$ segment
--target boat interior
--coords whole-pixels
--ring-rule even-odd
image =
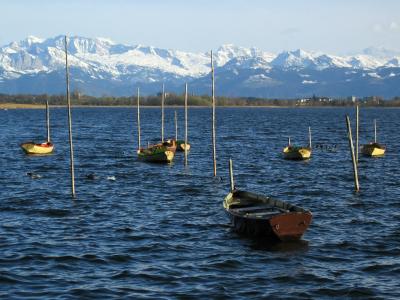
[[[230,193],[225,200],[226,208],[230,210],[233,213],[247,216],[248,217],[265,217],[270,216],[276,214],[292,212],[307,212],[300,207],[279,200],[249,192],[241,191],[234,191],[234,194]]]

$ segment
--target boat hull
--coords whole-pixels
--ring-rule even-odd
[[[372,143],[364,145],[363,146],[361,150],[361,153],[366,156],[375,157],[383,156],[385,153],[386,149],[384,146],[377,143]]]
[[[227,211],[234,229],[238,233],[249,237],[266,239],[274,241],[292,241],[301,239],[301,238],[311,222],[312,218],[311,213],[290,213],[281,215],[277,215],[268,219],[253,219],[235,215]]]
[[[170,139],[161,143],[150,145],[149,145],[147,149],[158,148],[164,147],[165,148],[170,151],[174,153],[177,151],[177,145],[175,141]]]
[[[290,241],[299,240],[310,225],[312,218],[311,212],[279,200],[269,198],[264,196],[246,192],[235,191],[234,194],[230,193],[225,199],[223,205],[230,219],[234,229],[237,233],[254,238],[260,238],[273,241]],[[263,205],[268,205],[282,212],[272,210],[268,212],[264,210],[260,213]]]
[[[311,151],[312,152],[310,148],[306,147],[293,148],[288,146],[283,149],[283,154],[285,159],[292,160],[303,160],[310,159],[311,155]]]
[[[42,154],[40,155],[46,154],[50,154],[52,153],[54,149],[54,145],[52,143],[48,142],[42,143],[40,144],[32,142],[25,142],[27,143],[23,143],[20,145],[26,154]]]
[[[185,150],[185,142],[183,141],[180,140],[176,141],[176,151],[180,152],[184,152]],[[189,151],[191,146],[189,145],[191,144],[187,143],[186,146],[187,151]]]
[[[175,153],[169,150],[161,150],[156,152],[146,149],[142,149],[137,151],[139,159],[147,162],[162,163],[168,163],[172,162]]]

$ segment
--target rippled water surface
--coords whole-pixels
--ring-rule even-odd
[[[43,110],[0,110],[1,167],[0,180],[0,299],[23,298],[53,299],[76,298],[239,298],[367,298],[400,299],[400,132],[400,109],[361,109],[361,144],[373,140],[373,119],[378,118],[378,140],[387,145],[386,157],[374,159],[360,157],[359,166],[361,193],[353,193],[352,171],[344,117],[348,112],[354,121],[354,109],[311,109],[217,108],[217,135],[218,179],[213,179],[209,109],[195,108],[189,110],[189,138],[192,146],[187,169],[183,165],[183,155],[178,154],[171,165],[146,164],[136,159],[136,114],[134,108],[73,108],[73,121],[77,200],[70,200],[68,134],[65,108],[51,109],[52,137],[56,153],[47,157],[30,157],[23,154],[18,143],[33,139],[40,141],[45,137],[45,115]],[[235,178],[237,187],[274,196],[310,209],[313,213],[313,222],[300,242],[275,244],[240,237],[232,231],[222,206],[222,201],[229,188],[228,167],[229,156],[234,160]],[[280,154],[289,134],[294,144],[307,144],[308,125],[312,127],[314,148],[312,160],[302,162],[284,161]],[[152,141],[160,137],[160,110],[156,108],[142,109],[142,142]],[[173,108],[166,110],[166,134],[174,136]],[[183,125],[183,109],[178,108],[179,124]],[[40,175],[37,179],[27,176],[27,171]],[[87,179],[87,174],[96,174],[95,179]],[[179,134],[183,137],[182,125]]]

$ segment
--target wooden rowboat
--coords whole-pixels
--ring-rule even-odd
[[[166,163],[170,163],[173,159],[174,157],[174,152],[169,150],[168,149],[167,147],[154,145],[148,148],[142,148],[137,151],[138,157],[141,160],[148,162]]]
[[[312,151],[311,148],[307,147],[298,147],[290,145],[287,145],[283,150],[283,154],[285,159],[294,160],[302,160],[309,159],[311,156]]]
[[[235,190],[227,195],[224,200],[223,205],[230,218],[234,228],[238,233],[253,237],[262,237],[273,240],[279,240],[283,241],[296,240],[300,239],[308,227],[311,222],[312,216],[311,212],[297,206],[286,203],[286,202],[250,192]]]
[[[293,205],[283,201],[255,193],[237,190],[234,186],[233,179],[232,163],[230,160],[231,186],[231,190],[225,198],[223,202],[223,206],[230,219],[235,231],[246,236],[264,238],[269,240],[288,241],[296,240],[300,239],[311,223],[313,213],[298,206]]]
[[[382,156],[385,154],[386,148],[385,146],[375,142],[371,142],[371,143],[362,146],[362,147],[361,151],[363,155],[373,157]]]
[[[28,154],[49,154],[53,151],[54,147],[54,145],[50,142],[39,143],[31,142],[25,142],[20,145],[23,150]]]

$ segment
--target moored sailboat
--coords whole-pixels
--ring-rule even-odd
[[[301,146],[296,146],[292,145],[290,141],[290,136],[288,140],[288,144],[283,150],[283,155],[285,159],[294,160],[302,160],[309,159],[311,156],[312,151],[311,140],[311,130],[309,126],[309,144],[307,147]]]
[[[362,146],[361,151],[363,155],[371,157],[377,157],[385,155],[386,148],[387,147],[377,142],[377,132],[376,119],[374,119],[374,142],[371,142]]]
[[[37,143],[33,141],[23,142],[25,143],[20,144],[21,148],[23,149],[26,154],[36,154],[41,155],[50,154],[52,153],[54,149],[54,145],[50,140],[50,125],[49,112],[49,108],[48,101],[46,101],[46,113],[47,135],[47,141],[42,143]]]
[[[146,148],[141,148],[140,124],[140,104],[139,87],[137,90],[137,114],[138,136],[138,149],[137,151],[138,159],[148,162],[167,163],[171,162],[173,160],[176,148],[176,145],[174,141],[172,142],[167,141],[159,144],[154,145],[150,145]]]
[[[177,114],[175,110],[174,121],[175,119],[175,138],[174,140],[176,144],[176,151],[179,152],[184,152],[186,147],[187,151],[191,150],[190,149],[190,145],[189,143],[185,143],[185,140],[179,140],[178,137],[178,131],[177,118]]]

